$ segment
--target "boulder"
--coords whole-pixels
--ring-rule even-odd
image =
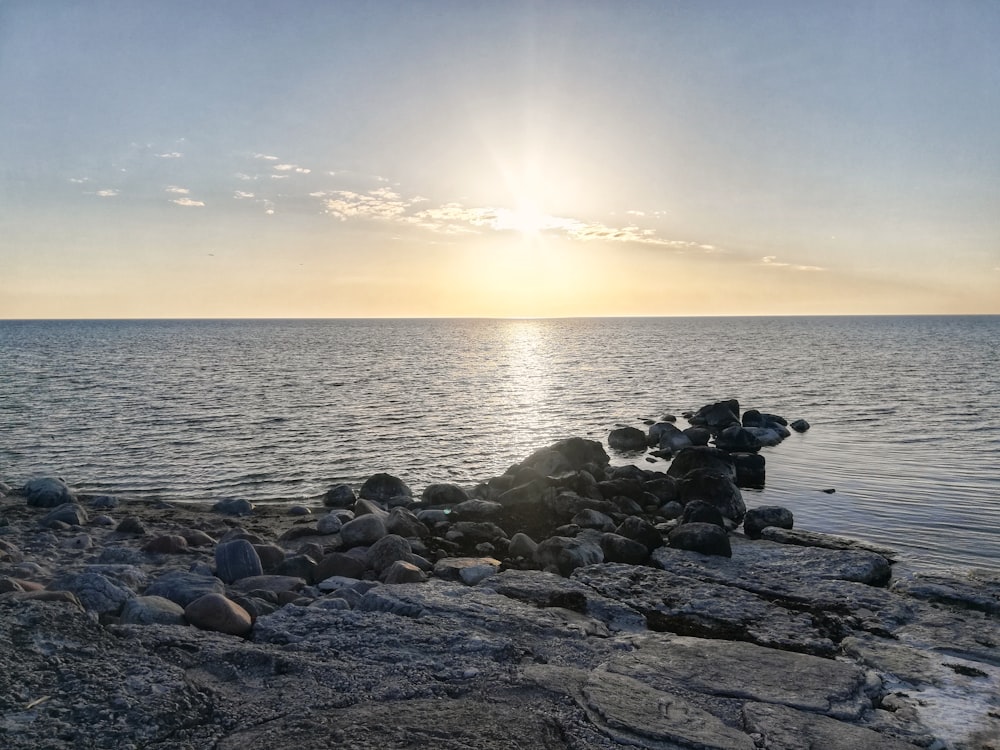
[[[346,548],[372,545],[388,533],[382,518],[376,515],[369,514],[358,517],[342,526],[340,534],[342,542]]]
[[[740,408],[738,400],[733,399],[709,404],[704,406],[688,419],[691,424],[697,426],[705,426],[716,433],[734,424],[740,424]]]
[[[352,508],[357,499],[354,491],[348,484],[338,484],[329,488],[324,495],[323,502],[326,507],[343,508]]]
[[[736,474],[735,480],[738,487],[761,488],[765,487],[766,471],[766,459],[761,453],[732,453]]]
[[[437,506],[445,505],[446,506],[457,505],[469,500],[469,495],[465,490],[457,485],[450,483],[434,483],[426,487],[421,496],[421,502],[426,505]]]
[[[412,551],[410,544],[405,538],[394,534],[387,534],[370,546],[367,555],[367,565],[380,577],[395,562],[401,560],[409,562]]]
[[[216,576],[224,582],[230,584],[240,579],[263,574],[263,566],[259,555],[251,542],[245,539],[235,539],[219,544],[215,550]]]
[[[715,447],[703,446],[696,446],[681,450],[673,459],[667,471],[667,475],[675,479],[679,479],[689,472],[696,469],[704,469],[728,476],[735,479],[736,474],[734,460],[730,454]]]
[[[662,450],[667,450],[675,454],[684,448],[691,447],[693,443],[689,435],[674,425],[666,422],[661,425],[654,425],[660,428],[657,432],[655,444]]]
[[[356,557],[339,552],[332,552],[318,562],[313,574],[316,581],[322,581],[334,577],[359,579],[363,576],[366,569],[366,562]]]
[[[524,533],[519,532],[511,536],[508,548],[508,555],[512,558],[523,558],[532,559],[537,546],[537,544],[531,537]]]
[[[600,545],[605,561],[638,565],[643,564],[649,560],[650,550],[640,542],[615,533],[603,533],[600,538]]]
[[[433,570],[435,577],[452,581],[460,581],[468,585],[475,585],[498,572],[501,564],[498,559],[487,557],[478,557],[474,558],[468,557],[450,557],[439,560],[434,566]]]
[[[94,570],[83,570],[81,571],[63,573],[48,584],[47,589],[51,591],[68,591],[75,595],[86,610],[99,614],[116,614],[127,600],[134,597],[135,593],[127,587],[112,580],[102,573]]]
[[[429,529],[412,511],[401,507],[395,507],[390,511],[389,516],[385,520],[386,529],[388,533],[410,538],[423,538],[429,535]]]
[[[395,561],[384,574],[384,582],[387,584],[417,583],[426,581],[428,577],[420,568],[411,563],[403,561]]]
[[[615,530],[615,523],[609,516],[596,510],[588,508],[580,511],[573,517],[571,523],[583,528],[588,528],[600,531],[609,532]]]
[[[696,522],[679,525],[669,533],[668,538],[671,547],[696,552],[707,555],[713,555],[727,557],[732,557],[732,551],[728,535],[725,530],[716,524]]]
[[[760,450],[762,444],[750,430],[739,425],[735,424],[721,430],[716,437],[715,444],[717,448],[730,452],[755,452]]]
[[[225,589],[222,581],[218,578],[185,571],[169,571],[157,577],[146,587],[143,593],[145,597],[162,597],[174,602],[182,607],[186,607],[189,603],[202,596],[209,593],[222,593]]]
[[[334,534],[339,532],[343,525],[341,518],[336,514],[332,513],[328,513],[318,519],[316,526],[317,533],[324,535]]]
[[[547,570],[555,570],[564,576],[568,576],[577,568],[603,562],[603,552],[598,544],[582,539],[559,536],[555,536],[547,539],[538,544],[534,554],[535,563]]]
[[[88,522],[88,515],[85,509],[79,504],[75,502],[70,502],[59,505],[45,515],[39,522],[41,526],[50,527],[63,523],[72,526],[81,526]]]
[[[681,518],[681,524],[700,523],[706,523],[713,524],[725,529],[725,521],[720,511],[715,506],[701,500],[693,500],[685,505]]]
[[[729,519],[737,524],[741,522],[746,512],[746,508],[740,490],[729,476],[719,474],[707,469],[697,469],[687,473],[679,482],[680,501],[683,506],[695,500],[701,500],[716,507],[724,517]]]
[[[120,617],[121,624],[150,625],[157,624],[170,625],[174,624],[181,625],[186,624],[183,607],[168,599],[158,596],[140,596],[128,600],[123,607]]]
[[[359,493],[360,498],[374,501],[384,505],[391,499],[399,496],[412,497],[412,490],[399,478],[387,473],[377,473],[368,478],[361,487]]]
[[[791,429],[799,433],[803,433],[809,430],[811,425],[804,419],[797,419],[790,423]]]
[[[254,507],[252,503],[244,499],[237,498],[220,500],[213,505],[213,510],[226,515],[239,516],[244,516],[252,514]]]
[[[682,430],[691,442],[693,446],[708,446],[713,434],[708,428],[697,426],[692,426]]]
[[[793,529],[793,515],[791,511],[781,506],[760,506],[748,510],[744,518],[744,531],[747,536],[753,539],[760,538],[763,529],[769,527],[778,527],[784,529]]]
[[[611,449],[622,452],[641,451],[646,449],[647,445],[646,435],[642,430],[629,426],[613,429],[608,436],[608,444]]]
[[[61,479],[50,477],[42,477],[29,480],[19,491],[26,499],[26,504],[31,507],[54,508],[64,504],[76,502],[76,497],[66,484]]]
[[[452,518],[456,520],[465,520],[472,521],[493,520],[501,514],[504,506],[497,502],[479,499],[470,499],[454,505],[451,509]]]
[[[189,623],[201,629],[236,635],[247,635],[252,628],[252,620],[250,614],[242,607],[221,594],[211,593],[198,598],[185,607],[184,614]]]

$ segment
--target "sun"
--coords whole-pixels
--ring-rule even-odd
[[[551,217],[544,212],[535,201],[529,199],[519,200],[516,208],[504,212],[499,218],[497,227],[518,232],[526,237],[533,238],[540,236],[543,231],[551,226]]]

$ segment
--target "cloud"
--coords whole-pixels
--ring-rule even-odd
[[[394,193],[385,189],[381,189],[364,194],[351,191],[334,191],[331,198],[325,199],[325,207],[327,212],[343,221],[353,218],[362,218],[386,220],[398,219],[406,213],[409,204]]]
[[[241,191],[234,191],[234,198],[239,199],[252,199],[256,196],[254,193]]]
[[[185,197],[173,199],[170,202],[183,207],[204,207],[205,203],[202,201],[195,200]]]
[[[171,152],[156,154],[156,158],[168,159],[172,159],[183,158],[183,153],[174,151],[176,152]]]
[[[116,189],[104,189],[98,190],[95,194],[100,197],[114,197],[119,195],[120,191]]]
[[[637,210],[627,210],[625,213],[629,215],[640,217],[643,217],[647,214],[643,211]]]
[[[764,266],[775,268],[785,268],[791,270],[805,272],[821,272],[827,270],[823,267],[810,265],[801,265],[778,261],[777,256],[769,255],[761,258],[760,264]]]
[[[273,166],[274,170],[285,172],[292,172],[300,174],[309,174],[312,170],[293,164],[282,163]]]
[[[170,186],[164,189],[168,193],[186,195],[190,193],[190,190],[186,188],[175,186]]]
[[[271,155],[260,153],[253,154],[253,158],[261,160],[278,161],[279,157]]]
[[[239,179],[243,181],[255,181],[258,177],[245,174],[247,173],[238,172],[235,176]]]
[[[89,181],[89,178],[85,177],[81,178],[74,178],[72,177],[67,179],[70,183],[79,184],[83,184]]]

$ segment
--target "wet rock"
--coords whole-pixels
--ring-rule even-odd
[[[576,568],[603,562],[603,553],[599,545],[582,539],[559,536],[555,536],[547,539],[538,544],[534,554],[535,562],[544,569],[557,570],[562,576],[569,576]]]
[[[600,545],[605,561],[612,562],[626,563],[635,565],[644,564],[649,558],[650,550],[642,543],[615,533],[605,533],[600,536]]]
[[[245,609],[221,594],[213,593],[199,597],[185,607],[184,614],[189,623],[201,629],[224,633],[232,635],[245,635],[249,633],[252,627],[251,616]]]
[[[689,502],[700,500],[717,508],[723,516],[737,524],[742,522],[746,509],[741,492],[732,479],[728,476],[716,473],[708,469],[695,469],[686,473],[678,482],[681,504],[686,506]]]
[[[358,517],[342,526],[340,534],[342,542],[346,548],[372,545],[388,533],[383,519],[377,515],[369,514]]]
[[[790,428],[796,432],[803,433],[809,430],[811,425],[810,426],[809,422],[803,419],[797,419],[790,423]]]
[[[127,601],[123,607],[120,618],[122,624],[148,625],[156,624],[169,625],[173,624],[185,625],[184,610],[179,604],[160,596],[138,596]]]
[[[706,555],[714,555],[726,557],[732,557],[732,551],[727,532],[717,524],[696,522],[682,524],[669,533],[668,538],[671,547],[700,553]]]
[[[219,500],[212,507],[215,512],[227,515],[236,516],[241,516],[252,515],[255,506],[250,502],[244,499],[238,498]]]
[[[453,506],[451,510],[452,516],[455,520],[477,521],[494,520],[502,513],[504,506],[497,502],[478,499],[470,499]]]
[[[324,495],[323,501],[326,507],[345,508],[352,508],[357,498],[352,488],[346,484],[339,484],[330,487]]]
[[[447,483],[434,483],[426,487],[421,496],[421,502],[426,505],[435,506],[454,506],[469,500],[469,495],[465,490],[455,484]]]
[[[385,505],[389,500],[398,496],[412,497],[412,490],[402,480],[395,476],[387,473],[377,473],[368,478],[361,487],[359,493],[360,498],[374,501]]]
[[[722,430],[717,436],[715,442],[717,448],[731,452],[755,452],[760,450],[761,444],[755,435],[749,430],[738,425],[734,424]]]
[[[744,520],[744,531],[749,538],[756,539],[760,538],[762,531],[768,527],[777,527],[785,529],[792,529],[794,521],[792,511],[780,506],[760,506],[748,510]]]
[[[836,550],[855,550],[872,552],[890,561],[895,559],[898,554],[895,550],[883,546],[839,536],[802,530],[785,529],[777,526],[770,526],[761,530],[761,538],[766,540],[783,544],[795,545]]]
[[[696,426],[705,426],[714,432],[718,432],[732,425],[740,425],[740,407],[737,399],[727,400],[705,405],[689,418],[689,422]]]
[[[681,517],[681,524],[700,523],[707,523],[716,525],[725,530],[725,523],[722,514],[715,506],[700,500],[692,500],[685,505]]]
[[[319,518],[316,528],[318,534],[326,535],[338,533],[341,530],[343,523],[337,514],[329,513]]]
[[[677,453],[685,448],[692,447],[694,444],[690,436],[672,424],[665,424],[660,428],[656,437],[656,445],[662,450],[670,451],[672,453]],[[654,433],[651,431],[651,438]]]
[[[81,526],[88,522],[88,516],[85,509],[78,503],[73,502],[69,503],[65,503],[56,507],[40,519],[39,524],[45,527],[50,527],[62,523],[72,526]]]
[[[264,571],[259,555],[251,542],[245,539],[235,539],[219,544],[215,550],[216,576],[226,583],[232,583],[242,578],[261,575]]]
[[[30,479],[19,491],[26,499],[26,504],[31,507],[48,508],[54,508],[62,505],[76,502],[76,497],[66,484],[58,478],[46,477]]]
[[[766,459],[761,453],[732,453],[736,473],[735,480],[737,486],[751,488],[764,488],[766,479]]]
[[[727,476],[734,480],[736,476],[735,466],[732,456],[726,452],[714,447],[697,445],[680,451],[673,459],[667,471],[667,475],[675,479],[680,479],[689,472],[697,469],[704,470]]]
[[[609,434],[608,439],[608,445],[613,450],[624,452],[639,451],[645,450],[647,446],[646,434],[641,430],[634,427],[627,426],[612,430]]]
[[[818,747],[827,750],[914,750],[914,744],[889,737],[874,731],[823,716],[778,704],[748,702],[743,705],[742,714],[748,730],[764,737],[768,747],[779,747],[785,750],[813,750]]]

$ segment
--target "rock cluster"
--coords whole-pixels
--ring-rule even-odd
[[[0,487],[0,637],[9,647],[0,653],[0,745],[14,749],[89,747],[199,748],[278,747],[816,748],[996,750],[1000,729],[1000,576],[980,571],[963,577],[895,572],[890,550],[796,529],[787,508],[746,507],[741,491],[760,448],[784,421],[726,400],[688,414],[688,431],[664,419],[642,434],[643,445],[673,456],[668,472],[612,465],[602,444],[577,437],[559,441],[471,489],[435,483],[418,495],[390,473],[372,476],[358,491],[341,484],[322,495],[323,515],[232,503],[187,507],[80,495],[58,480],[33,480],[17,490]],[[609,436],[609,444],[635,451],[635,435]]]

